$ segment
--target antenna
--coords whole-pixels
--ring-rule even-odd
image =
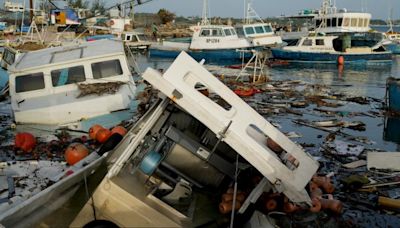
[[[207,25],[211,24],[208,18],[209,16],[209,11],[208,0],[203,0],[203,7],[202,18],[201,25]]]
[[[263,23],[264,23],[262,19],[256,12],[253,8],[252,5],[252,0],[244,0],[245,2],[245,8],[246,6],[247,5],[247,10],[245,12],[245,24],[250,24],[255,19],[261,21]],[[246,3],[247,1],[247,4]]]

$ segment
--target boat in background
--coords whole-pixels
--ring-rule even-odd
[[[136,105],[135,98],[136,87],[126,58],[122,42],[115,40],[100,40],[92,42],[86,42],[78,45],[50,48],[23,53],[7,48],[2,60],[2,66],[8,70],[11,102],[14,118],[17,124],[60,126],[78,130],[88,130],[93,123],[101,123],[104,127],[116,125],[123,120],[129,118]]]
[[[372,48],[368,47],[353,47],[352,44],[351,36],[330,36],[310,35],[312,36],[304,37],[294,46],[288,46],[280,48],[273,48],[272,51],[273,58],[294,62],[326,63],[337,64],[371,64],[392,63],[392,56],[390,51],[386,51],[382,45],[378,45]]]
[[[321,9],[317,10],[303,10],[297,15],[288,18],[311,19],[312,21],[312,25],[308,30],[309,33],[317,33],[340,36],[344,34],[349,35],[351,38],[353,47],[374,47],[382,41],[383,37],[382,33],[373,31],[370,26],[370,21],[372,17],[370,13],[360,12],[350,12],[346,9],[338,9],[332,0],[323,0]],[[294,32],[292,35],[291,32],[279,33],[284,39],[285,42],[288,36],[290,39],[290,44],[295,45],[298,40],[307,35],[305,30],[301,32]]]
[[[126,31],[122,33],[121,38],[125,45],[130,48],[136,50],[148,50],[151,45],[152,44],[143,32],[135,31]]]
[[[156,57],[176,58],[183,50],[197,60],[205,59],[210,62],[224,62],[222,61],[236,62],[243,59],[248,59],[252,57],[251,49],[261,49],[278,45],[282,43],[281,38],[274,33],[270,23],[260,23],[239,25],[236,29],[230,25],[215,25],[210,23],[207,11],[208,7],[207,0],[204,3],[202,22],[197,25],[190,28],[193,32],[192,38],[184,38],[164,40],[161,44],[155,44],[150,47],[150,55]]]

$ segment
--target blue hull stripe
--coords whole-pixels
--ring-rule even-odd
[[[371,54],[362,54],[330,53],[322,53],[300,52],[288,51],[280,49],[272,49],[272,54],[274,58],[279,59],[291,61],[306,62],[334,63],[337,63],[338,56],[344,56],[345,63],[356,63],[379,62],[385,62],[389,63],[392,62],[392,56],[390,52],[377,53]]]

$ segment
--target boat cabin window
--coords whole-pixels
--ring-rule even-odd
[[[256,25],[255,30],[257,34],[261,34],[264,33],[264,30],[262,26],[257,26]]]
[[[81,82],[85,81],[86,80],[83,66],[78,66],[74,67],[67,68],[51,71],[52,85],[55,87]]]
[[[244,36],[244,30],[243,29],[245,28],[239,27],[235,29],[237,30],[236,31],[239,36]]]
[[[226,36],[231,36],[232,34],[230,29],[224,29],[224,31]]]
[[[343,27],[349,27],[350,25],[350,18],[344,18],[343,21]]]
[[[12,65],[15,61],[15,53],[10,50],[6,48],[4,50],[3,57],[2,57],[4,61],[10,65]]]
[[[319,46],[323,46],[324,44],[324,40],[322,39],[316,39],[316,45]]]
[[[208,29],[202,29],[201,34],[200,32],[200,36],[210,36],[210,30]]]
[[[15,79],[15,85],[16,93],[26,92],[38,90],[43,89],[45,88],[44,75],[41,71],[40,73],[35,73],[26,75],[18,76]]]
[[[253,27],[246,27],[245,29],[245,33],[248,35],[254,34],[255,32]]]
[[[361,17],[358,21],[358,27],[363,27],[364,21]]]
[[[336,27],[337,25],[337,18],[332,18],[332,27]]]
[[[132,36],[130,35],[126,35],[125,40],[130,41],[131,41]]]
[[[144,34],[141,34],[137,35],[137,36],[140,42],[141,41],[145,41],[147,39],[145,35]]]
[[[230,29],[232,34],[232,35],[236,35],[235,29]]]
[[[310,39],[305,39],[302,44],[302,46],[312,46],[312,40]]]
[[[269,26],[266,25],[265,27],[264,25],[264,29],[266,33],[268,33],[272,32],[272,30],[271,26],[267,25]]]
[[[316,27],[319,27],[321,25],[322,21],[323,20],[319,19],[317,20],[316,21]]]
[[[119,60],[117,59],[118,60],[113,60],[95,63],[91,64],[92,71],[93,73],[93,77],[94,79],[98,79],[108,77],[117,76],[122,74],[122,70],[121,65]]]
[[[342,27],[343,19],[344,18],[338,18],[338,21],[337,25],[338,27]]]
[[[351,18],[351,27],[356,27],[357,25],[357,18]]]
[[[331,18],[327,19],[327,24],[326,25],[327,27],[331,27],[331,19],[329,19]]]
[[[131,41],[134,42],[138,42],[137,36],[136,35],[132,35],[131,37]]]
[[[212,29],[212,36],[222,36],[222,29]]]
[[[370,19],[366,18],[364,20],[364,27],[368,27],[369,25],[369,20]]]

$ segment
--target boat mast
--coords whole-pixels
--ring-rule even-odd
[[[33,11],[35,8],[33,2],[33,0],[29,0],[29,5],[30,19],[31,23],[33,20],[34,12]]]
[[[203,0],[203,7],[202,18],[201,25],[207,25],[211,24],[208,18],[209,18],[209,11],[208,0]]]

